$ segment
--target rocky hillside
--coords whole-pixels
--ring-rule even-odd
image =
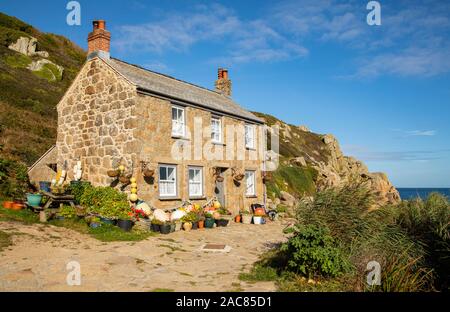
[[[280,163],[278,169],[269,176],[267,184],[268,197],[273,205],[281,204],[287,207],[292,206],[298,199],[311,197],[316,191],[329,187],[341,186],[347,183],[363,183],[377,195],[377,205],[382,205],[388,203],[397,203],[400,199],[399,193],[390,182],[385,173],[370,173],[366,165],[353,157],[343,155],[338,142],[332,134],[321,135],[310,132],[307,127],[290,125],[270,115],[255,112],[256,115],[264,119],[269,126],[279,125],[279,149]]]
[[[7,157],[30,165],[51,146],[56,143],[56,105],[74,78],[85,59],[85,52],[67,39],[61,36],[41,32],[29,25],[13,17],[0,13],[0,145],[3,145],[3,154]]]

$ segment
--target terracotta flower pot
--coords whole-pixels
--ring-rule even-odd
[[[185,222],[183,225],[183,229],[186,231],[190,231],[192,228],[192,223],[190,222]]]
[[[241,215],[236,215],[235,217],[235,221],[236,223],[240,223],[241,221]]]
[[[198,220],[198,227],[199,229],[203,229],[204,227],[204,220],[200,220],[199,222]]]
[[[3,203],[3,207],[6,209],[11,209],[14,203],[15,202],[9,201],[4,201]]]
[[[16,211],[21,210],[24,208],[24,204],[18,203],[13,203],[11,207],[11,209]]]

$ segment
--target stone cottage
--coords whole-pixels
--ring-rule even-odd
[[[67,166],[70,181],[72,173],[71,169],[77,161],[81,161],[83,170],[82,179],[90,181],[95,185],[117,185],[127,191],[129,187],[122,185],[107,175],[107,171],[123,165],[127,174],[137,178],[138,196],[156,208],[170,208],[179,206],[184,199],[201,203],[215,195],[228,209],[236,213],[240,209],[248,207],[253,203],[263,203],[265,191],[263,181],[265,139],[263,121],[231,100],[232,86],[226,69],[219,69],[214,91],[110,57],[110,32],[106,30],[104,21],[93,21],[94,28],[88,37],[88,58],[80,72],[58,105],[58,129],[56,149],[58,167]],[[151,178],[144,177],[142,171],[146,168],[155,173]]]

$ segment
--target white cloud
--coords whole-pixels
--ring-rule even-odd
[[[368,26],[364,20],[368,12],[365,7],[366,2],[352,1],[343,4],[336,0],[303,0],[285,2],[277,6],[275,17],[285,31],[306,40],[318,38],[325,43],[337,43],[354,49],[354,53],[359,54],[355,61],[355,69],[353,73],[341,74],[335,76],[347,78],[374,78],[381,75],[410,76],[423,76],[428,77],[450,72],[450,47],[449,43],[450,25],[450,2],[444,2],[431,0],[426,2],[410,1],[398,1],[394,3],[381,3],[382,26]]]
[[[436,135],[437,131],[433,130],[414,130],[410,131],[407,131],[406,134],[408,136],[432,136]]]
[[[450,72],[450,46],[449,42],[450,26],[450,2],[431,0],[425,2],[400,0],[393,3],[381,2],[382,26],[368,26],[366,22],[366,2],[351,0],[344,3],[337,0],[299,0],[269,4],[264,14],[252,19],[245,19],[229,8],[219,4],[198,5],[187,11],[181,12],[166,12],[159,15],[157,20],[144,24],[120,26],[116,35],[115,45],[124,51],[135,50],[162,54],[168,51],[182,53],[189,50],[194,45],[207,42],[215,44],[219,48],[212,61],[220,61],[225,63],[268,62],[290,60],[306,56],[309,52],[308,45],[317,45],[325,50],[332,43],[351,49],[353,67],[346,66],[349,72],[335,75],[347,78],[376,78],[383,75],[428,77]]]
[[[283,60],[305,56],[308,50],[277,31],[263,20],[243,20],[236,16],[233,11],[221,5],[213,4],[208,6],[197,6],[193,12],[171,13],[155,22],[137,25],[125,25],[118,28],[118,38],[115,43],[122,50],[136,49],[142,51],[148,51],[161,54],[167,51],[185,52],[195,44],[207,41],[219,43],[223,47],[216,58],[228,63],[240,63],[254,61],[262,62]]]

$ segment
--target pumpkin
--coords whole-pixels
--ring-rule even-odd
[[[130,180],[131,183],[136,183],[136,178],[132,177]]]
[[[131,192],[132,194],[136,194],[137,192],[137,188],[131,188]]]
[[[215,201],[213,205],[214,208],[216,209],[220,209],[221,207],[221,205],[219,201]]]
[[[119,170],[123,172],[125,170],[125,166],[121,165],[119,166]]]
[[[130,186],[132,188],[137,188],[137,183],[136,182],[132,182]]]
[[[134,194],[130,194],[129,199],[130,201],[134,202],[138,200],[138,198],[137,194],[133,193]]]

